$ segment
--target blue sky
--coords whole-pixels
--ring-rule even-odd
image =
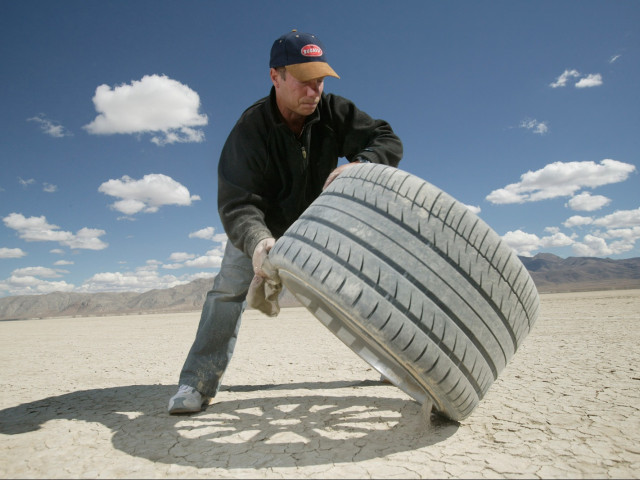
[[[387,120],[404,142],[405,156],[399,167],[431,182],[476,211],[519,254],[624,258],[640,256],[640,1],[526,1],[467,2],[330,0],[321,2],[281,1],[52,1],[14,0],[0,2],[0,159],[0,296],[68,291],[141,291],[172,286],[216,273],[226,239],[216,210],[217,161],[226,136],[244,109],[269,92],[268,59],[272,40],[293,28],[317,34],[324,43],[329,62],[342,79],[327,79],[324,90],[349,98],[374,117]]]

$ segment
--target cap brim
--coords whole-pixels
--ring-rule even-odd
[[[286,70],[292,74],[299,82],[306,82],[313,79],[329,76],[340,78],[327,62],[311,61],[313,62],[308,62],[290,65],[286,65]]]

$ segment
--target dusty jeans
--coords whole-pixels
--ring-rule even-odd
[[[227,367],[233,353],[249,286],[254,276],[251,259],[241,251],[228,242],[219,272],[214,279],[213,288],[208,293],[203,308],[195,340],[186,359],[180,375],[179,384],[192,386],[204,396],[214,397],[219,388],[221,379]]]

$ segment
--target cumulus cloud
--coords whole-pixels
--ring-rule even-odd
[[[584,76],[578,71],[574,69],[567,69],[553,82],[549,85],[553,88],[565,87],[571,79],[580,78],[574,85],[577,88],[586,88],[599,86],[603,84],[602,76],[599,73],[591,74]]]
[[[75,286],[64,281],[52,281],[46,280],[32,276],[16,276],[12,275],[7,279],[0,282],[0,291],[5,291],[12,295],[26,295],[45,294],[55,292],[67,292],[74,291]]]
[[[536,134],[543,135],[548,133],[548,126],[546,122],[539,122],[535,119],[525,119],[520,123],[519,128],[523,128],[531,131]]]
[[[593,217],[587,217],[576,215],[567,219],[563,224],[566,228],[581,227],[579,226],[589,225],[593,223]]]
[[[640,208],[633,210],[620,210],[600,218],[594,220],[592,224],[609,228],[614,228],[635,227],[640,226]]]
[[[59,260],[53,263],[55,264],[53,265],[58,266],[72,265],[75,263],[72,261],[63,260]]]
[[[579,80],[575,85],[576,88],[589,88],[599,86],[603,84],[602,78],[601,74],[590,74],[585,77]]]
[[[218,268],[221,266],[223,255],[223,251],[217,248],[215,249],[209,250],[206,254],[186,261],[184,264],[185,267],[194,268]]]
[[[601,217],[572,216],[563,223],[563,227],[571,229],[588,227],[589,231],[578,241],[576,233],[570,236],[560,233],[559,228],[547,228],[554,235],[540,239],[535,235],[526,233],[519,230],[515,232],[509,232],[502,238],[518,253],[524,255],[531,254],[538,249],[548,247],[571,246],[573,253],[579,256],[607,256],[625,253],[635,248],[635,244],[640,238],[640,208],[632,210],[619,210]],[[570,239],[571,243],[562,244],[565,239]]]
[[[37,267],[27,267],[14,270],[11,274],[17,277],[22,277],[29,276],[47,278],[57,278],[61,277],[61,273],[68,273],[68,271],[61,270],[57,270],[46,267],[39,266]]]
[[[32,185],[36,182],[34,178],[26,179],[26,180],[20,177],[18,177],[18,182],[24,187],[29,187],[27,186]]]
[[[199,95],[186,85],[162,75],[148,75],[139,80],[113,87],[102,85],[97,87],[93,100],[98,116],[90,123],[82,127],[92,134],[132,134],[149,133],[153,134],[151,141],[158,145],[189,142],[202,142],[205,134],[198,128],[208,124],[207,114],[199,114],[200,102]]]
[[[189,233],[188,237],[209,240],[219,244],[220,245],[208,251],[203,255],[198,255],[181,252],[172,253],[169,258],[172,263],[163,264],[162,268],[176,270],[182,268],[220,268],[228,239],[225,233],[216,234],[214,227],[209,226],[196,231]]]
[[[170,255],[169,259],[172,261],[177,262],[181,262],[192,259],[196,256],[195,255],[184,252],[175,252]]]
[[[464,206],[468,208],[471,212],[477,215],[481,212],[481,207],[479,206],[469,205],[465,204]]]
[[[198,278],[209,278],[213,275],[209,272],[202,272],[178,277],[173,275],[160,275],[158,272],[158,262],[150,259],[147,264],[138,268],[131,272],[106,272],[98,273],[94,275],[80,286],[76,291],[89,292],[122,291],[122,292],[129,291],[144,292],[153,289],[158,289],[171,288],[183,284],[188,283]]]
[[[547,248],[568,246],[573,244],[574,240],[570,237],[560,232],[555,231],[550,235],[544,237],[540,237],[534,234],[527,233],[519,229],[515,231],[509,231],[502,237],[503,241],[513,249],[518,255],[525,256],[533,256],[534,252],[542,248]]]
[[[493,191],[485,198],[493,204],[505,204],[531,202],[565,196],[571,196],[583,188],[591,188],[623,181],[637,168],[633,165],[610,159],[604,159],[598,164],[592,161],[572,162],[557,162],[550,164],[536,171],[529,171],[521,176],[521,181]]]
[[[55,269],[39,266],[34,267],[27,267],[14,270],[8,279],[0,282],[0,291],[5,291],[12,295],[24,295],[43,294],[58,291],[72,291],[75,286],[64,281],[58,280],[55,281],[49,280],[61,277],[63,273],[70,273],[65,270]]]
[[[571,247],[576,255],[585,256],[607,256],[625,253],[633,249],[637,241],[640,240],[640,226],[635,226],[630,228],[624,228],[610,229],[604,232],[597,231],[592,233],[586,234],[581,242],[577,242]]]
[[[61,230],[59,226],[48,223],[45,216],[35,217],[27,217],[18,213],[12,213],[2,219],[6,226],[17,231],[20,238],[28,242],[35,241],[53,241],[65,246],[75,249],[80,249],[101,250],[109,246],[99,238],[107,232],[103,230],[87,228],[83,228],[74,234],[70,232]]]
[[[26,188],[37,183],[35,179],[31,178],[25,179],[18,177],[18,182],[22,187]],[[54,193],[58,190],[58,186],[45,182],[43,184],[43,191],[47,193]]]
[[[18,248],[9,248],[3,247],[1,248],[0,249],[0,259],[15,258],[21,258],[27,255],[22,249]]]
[[[188,234],[188,238],[196,238],[208,240],[211,240],[215,242],[219,242],[224,243],[227,239],[227,235],[224,233],[216,234],[214,227],[209,226],[194,232]]]
[[[556,80],[549,85],[553,88],[565,87],[567,83],[571,78],[575,78],[580,76],[580,73],[574,69],[570,70],[566,69]]]
[[[609,204],[611,200],[605,196],[597,195],[593,195],[587,191],[571,198],[566,205],[573,210],[580,211],[593,211],[598,210]]]
[[[50,120],[42,113],[41,113],[33,117],[27,119],[27,121],[35,122],[39,124],[42,131],[46,134],[52,137],[57,138],[70,136],[74,135],[65,128],[65,127]]]
[[[58,189],[59,188],[55,185],[51,184],[45,182],[43,185],[43,191],[47,193],[53,193],[57,191]]]
[[[590,257],[597,256],[608,256],[617,253],[607,245],[605,239],[589,234],[584,236],[582,241],[575,244],[572,248],[573,252],[577,255]]]
[[[112,208],[127,215],[132,215],[140,212],[151,213],[157,212],[161,206],[170,205],[189,206],[194,201],[200,200],[199,196],[190,194],[189,190],[184,186],[170,177],[162,174],[150,174],[137,181],[126,175],[119,179],[112,179],[100,185],[98,192],[121,199],[111,204]]]

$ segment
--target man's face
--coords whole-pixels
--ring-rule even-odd
[[[300,82],[288,72],[284,79],[273,69],[271,77],[276,90],[277,102],[284,116],[295,114],[306,117],[314,112],[320,100],[324,85],[324,77],[313,79],[306,82]]]

